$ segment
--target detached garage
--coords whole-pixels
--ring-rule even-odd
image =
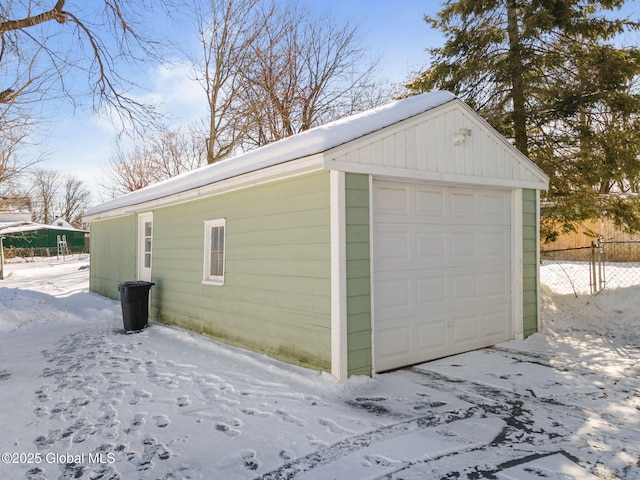
[[[301,133],[295,136],[141,190],[90,209],[86,218],[91,224],[91,291],[117,299],[119,281],[137,279],[154,281],[151,315],[157,320],[201,332],[217,339],[307,367],[328,370],[342,380],[357,373],[367,375],[528,336],[538,330],[538,192],[549,184],[546,176],[459,99],[447,92],[433,92],[400,101]]]

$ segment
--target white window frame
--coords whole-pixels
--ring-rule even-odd
[[[222,218],[205,221],[204,224],[204,254],[203,277],[202,283],[209,285],[224,285],[224,277],[226,266],[226,219]],[[211,275],[210,269],[211,265],[212,229],[218,227],[223,227],[222,237],[223,241],[222,256],[222,275]]]

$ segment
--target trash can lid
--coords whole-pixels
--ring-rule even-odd
[[[135,281],[128,281],[120,282],[118,286],[119,291],[120,290],[125,288],[138,287],[149,287],[155,285],[155,283],[151,282],[137,280]]]

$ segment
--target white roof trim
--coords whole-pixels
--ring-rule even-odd
[[[321,153],[454,100],[455,96],[447,91],[435,91],[390,103],[386,105],[320,126],[226,160],[194,170],[109,201],[89,209],[85,216],[88,220],[95,219],[97,214],[142,204],[202,187],[210,184],[283,163]]]
[[[272,181],[278,179],[283,179],[323,170],[323,163],[320,155],[314,155],[309,157],[267,167],[240,175],[221,180],[182,192],[133,205],[114,208],[103,212],[99,212],[84,216],[84,221],[92,222],[131,214],[137,212],[144,212],[156,208],[188,202],[204,197],[232,191]]]
[[[40,230],[54,230],[74,232],[86,232],[83,230],[72,227],[63,227],[54,225],[42,224],[31,222],[9,222],[11,223],[2,222],[0,225],[0,235],[35,231]]]

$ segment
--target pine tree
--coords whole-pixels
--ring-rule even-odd
[[[471,105],[505,136],[513,139],[515,146],[544,169],[550,178],[550,188],[543,198],[543,235],[551,240],[560,229],[572,229],[582,220],[607,216],[629,230],[640,230],[640,144],[637,140],[640,129],[640,97],[636,83],[640,74],[640,49],[617,45],[623,33],[640,29],[640,24],[625,18],[615,18],[613,14],[624,4],[624,0],[536,0],[529,2],[510,0],[449,0],[435,17],[424,17],[428,24],[444,33],[445,45],[431,50],[432,62],[431,67],[407,85],[412,92],[420,92],[438,88],[452,91]]]

